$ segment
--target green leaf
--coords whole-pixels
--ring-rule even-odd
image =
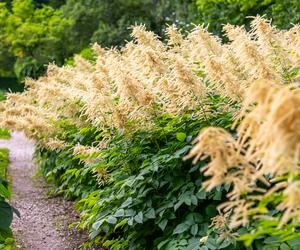
[[[199,250],[209,250],[207,246],[201,246]]]
[[[101,221],[97,221],[93,223],[92,228],[93,230],[98,231],[98,230],[103,223],[103,220],[99,220]]]
[[[181,132],[180,132],[176,133],[176,135],[177,140],[181,141],[179,142],[184,142],[186,138],[187,137],[185,133]]]
[[[116,218],[112,216],[107,216],[109,217],[105,220],[109,223],[112,224],[116,224],[117,223],[117,219]]]
[[[215,191],[215,193],[213,197],[213,200],[221,200],[222,196],[222,192],[220,191]]]
[[[195,195],[191,195],[191,201],[193,205],[197,206],[198,204],[198,200],[196,196]]]
[[[6,187],[1,183],[0,184],[0,195],[3,196],[3,197],[8,199],[10,197],[10,193]]]
[[[13,217],[13,210],[11,206],[6,202],[4,201],[0,201],[0,229],[8,230],[11,224]]]
[[[136,212],[132,209],[129,209],[125,210],[125,216],[128,217],[132,217],[135,213]]]
[[[182,205],[184,201],[183,200],[179,200],[174,206],[174,211],[175,211]]]
[[[180,223],[182,224],[177,225],[175,229],[173,231],[173,235],[176,234],[180,234],[186,231],[190,228],[190,225],[184,223]]]
[[[290,248],[286,243],[282,243],[280,246],[280,250],[290,250]]]
[[[191,233],[194,237],[198,232],[198,224],[194,224],[191,228]]]
[[[191,200],[191,196],[189,194],[185,194],[187,195],[184,195],[183,199],[185,204],[189,206],[191,205],[192,201]]]
[[[186,250],[198,250],[200,247],[200,243],[199,238],[193,238],[189,240],[188,245]]]
[[[127,198],[125,202],[121,205],[121,208],[123,208],[127,207],[132,204],[132,197],[128,197],[130,198]]]
[[[206,199],[207,195],[207,192],[203,189],[199,191],[196,195],[198,199]]]
[[[300,237],[298,237],[291,240],[288,240],[286,243],[295,249],[300,249]]]
[[[161,230],[164,231],[165,228],[168,222],[168,220],[167,219],[163,219],[158,225]]]
[[[151,209],[149,209],[145,215],[146,218],[150,219],[154,219],[156,216],[155,215],[155,211],[152,207]]]
[[[116,217],[122,217],[126,214],[125,213],[124,209],[119,209],[119,211],[118,209],[114,215]]]
[[[133,224],[133,217],[131,217],[127,222],[129,226],[132,226]]]
[[[280,241],[280,237],[278,236],[271,236],[273,237],[269,237],[264,240],[264,243],[267,244],[279,243]]]
[[[219,244],[219,249],[222,249],[228,247],[230,245],[231,245],[232,242],[230,240],[226,239],[225,240],[224,239],[220,245]]]
[[[215,239],[211,238],[209,238],[206,242],[205,244],[209,249],[214,250],[218,249],[218,245]]]
[[[207,206],[205,210],[205,211],[207,215],[207,216],[212,217],[216,215],[217,214],[217,210],[215,205],[211,204]]]
[[[181,149],[177,150],[174,154],[175,157],[178,158],[182,158],[185,154],[186,156],[186,154],[192,147],[191,145],[187,145]]]
[[[170,240],[171,239],[166,239],[168,240],[165,240],[159,243],[157,247],[157,249],[160,249],[167,244]]]
[[[144,213],[140,212],[134,217],[134,219],[136,222],[141,224],[142,222],[143,224],[143,214]]]
[[[115,226],[115,230],[118,228],[123,226],[127,224],[128,220],[127,218],[125,219],[124,219]]]

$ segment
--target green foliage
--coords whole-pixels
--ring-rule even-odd
[[[172,1],[168,0],[156,1],[148,0],[144,1],[140,0],[119,0],[115,1],[97,0],[68,0],[64,1],[50,0],[14,0],[10,1],[0,2],[0,75],[4,76],[15,75],[21,80],[26,76],[35,77],[42,75],[45,71],[45,66],[50,62],[54,62],[59,65],[63,64],[66,58],[72,57],[73,53],[77,53],[88,47],[91,42],[97,42],[104,46],[119,46],[129,39],[130,30],[127,28],[136,23],[145,23],[148,28],[163,36],[163,31],[167,24],[175,23],[181,27],[186,27],[190,22],[195,20],[196,10],[195,5],[192,0],[185,1],[181,0]]]
[[[92,42],[99,42],[103,47],[119,46],[129,39],[130,30],[127,28],[136,23],[144,23],[148,28],[164,38],[164,30],[167,24],[175,24],[185,30],[191,29],[190,23],[203,23],[208,24],[211,31],[221,34],[223,23],[244,24],[248,27],[250,21],[247,17],[259,14],[272,18],[274,24],[280,28],[287,28],[300,21],[300,2],[296,0],[281,1],[277,0],[266,0],[262,1],[254,0],[247,1],[243,0],[190,0],[186,1],[180,0],[173,1],[167,0],[156,1],[150,0],[125,0],[110,1],[102,0],[71,0],[61,1],[53,0],[49,1],[45,0],[36,1],[30,0],[14,0],[1,3],[0,12],[0,74],[5,76],[15,74],[21,79],[25,76],[37,77],[45,72],[45,66],[50,62],[54,62],[60,65],[73,54],[83,50]]]
[[[23,77],[28,76],[36,77],[44,72],[44,64],[51,62],[55,62],[60,65],[67,54],[71,52],[67,48],[65,41],[67,34],[67,30],[71,23],[70,21],[62,17],[61,12],[45,5],[41,8],[36,8],[31,0],[13,0],[11,9],[6,6],[5,3],[0,3],[0,36],[2,44],[0,50],[1,54],[9,52],[11,56],[16,57],[16,62],[14,66],[14,71],[18,78],[22,79]]]
[[[245,233],[239,237],[239,240],[244,242],[245,246],[250,246],[256,239],[263,238],[264,240],[263,242],[267,250],[268,249],[298,249],[300,245],[300,224],[295,223],[291,222],[281,227],[280,221],[282,217],[282,213],[276,209],[279,203],[283,201],[284,196],[281,191],[267,195],[262,199],[260,201],[256,209],[263,212],[268,211],[268,216],[252,225],[252,229],[247,233]],[[275,183],[279,184],[286,177],[283,177],[273,180],[275,186]]]
[[[4,101],[6,99],[5,94],[6,93],[2,90],[0,90],[0,101]]]
[[[9,130],[4,128],[0,128],[0,139],[10,139],[10,131]]]
[[[79,55],[83,58],[89,61],[94,62],[95,62],[96,58],[95,59],[95,55],[93,51],[89,46],[88,48],[86,48],[81,51],[80,51]],[[64,65],[69,65],[74,66],[74,57],[69,57],[71,58],[66,59],[64,63]]]
[[[237,25],[246,25],[249,29],[250,16],[265,15],[273,21],[273,24],[279,28],[290,28],[292,25],[300,22],[300,2],[297,0],[287,0],[283,1],[279,0],[248,0],[195,0],[196,3],[201,14],[197,22],[203,22],[209,25],[210,30],[217,34],[221,34],[222,26],[225,23],[229,23]]]
[[[6,174],[6,169],[8,165],[8,150],[6,149],[0,149],[0,176],[1,178],[5,178]]]
[[[210,101],[215,110],[214,115],[205,118],[189,113],[178,117],[167,114],[156,118],[153,128],[149,129],[117,130],[113,131],[105,130],[100,131],[95,128],[84,128],[79,130],[65,120],[60,121],[58,125],[62,132],[58,137],[66,141],[69,146],[65,149],[48,150],[39,145],[35,156],[39,163],[43,174],[57,186],[54,192],[61,193],[69,197],[78,199],[77,206],[82,215],[80,226],[89,230],[92,241],[86,245],[101,244],[112,249],[245,249],[241,243],[236,241],[233,237],[220,237],[221,232],[210,227],[210,219],[217,214],[217,207],[224,199],[230,187],[226,186],[219,187],[213,191],[207,192],[202,189],[202,183],[205,178],[199,170],[208,162],[204,161],[194,165],[189,161],[183,161],[182,157],[189,151],[191,141],[201,128],[208,126],[220,126],[229,129],[232,123],[231,113],[219,111],[225,100],[218,97],[211,97]],[[89,146],[94,142],[107,137],[111,138],[100,152],[96,152],[97,162],[85,165],[81,162],[87,159],[93,159],[96,155],[72,155],[72,147],[78,144]],[[199,241],[203,236],[208,236],[206,240]],[[260,240],[255,239],[253,244],[257,244]],[[244,232],[250,232],[245,228]]]
[[[0,149],[0,249],[10,249],[10,245],[11,247],[14,243],[14,240],[12,238],[12,233],[10,227],[13,217],[13,213],[15,213],[19,216],[20,216],[18,211],[11,206],[7,201],[10,197],[10,193],[8,185],[8,183],[5,179],[6,175],[6,169],[8,165],[8,150],[6,149]]]
[[[0,90],[6,92],[20,92],[24,90],[24,88],[23,84],[20,84],[20,83],[16,77],[0,77]]]
[[[191,22],[194,18],[196,8],[191,0],[186,1],[180,0],[173,1],[167,0],[158,1],[146,0],[118,0],[114,1],[98,0],[89,1],[83,0],[67,0],[65,5],[61,8],[64,16],[74,21],[71,34],[72,40],[77,42],[71,44],[77,47],[75,50],[80,51],[82,48],[87,47],[90,42],[97,42],[104,46],[110,47],[111,46],[122,45],[129,38],[130,30],[127,28],[136,23],[143,23],[149,28],[158,34],[162,35],[167,23],[176,23],[180,26],[185,26]]]
[[[198,117],[187,115],[178,118],[166,115],[157,119],[157,129],[150,131],[137,131],[130,135],[117,134],[110,142],[106,150],[102,150],[100,154],[101,161],[94,166],[96,172],[107,171],[110,176],[103,188],[92,193],[86,198],[79,201],[78,207],[84,210],[84,216],[81,226],[87,225],[91,233],[91,237],[97,240],[96,236],[100,234],[104,245],[113,249],[199,249],[200,245],[199,240],[209,232],[212,241],[219,247],[224,243],[224,249],[228,246],[233,246],[234,241],[230,240],[227,245],[222,240],[218,241],[214,232],[209,229],[210,218],[216,214],[216,208],[224,194],[224,187],[209,194],[200,189],[203,178],[199,170],[203,163],[194,166],[189,162],[183,162],[181,159],[191,147],[188,142],[197,134],[197,129],[209,125],[204,121],[199,121]]]
[[[58,137],[66,142],[68,146],[64,149],[48,150],[41,145],[37,148],[35,156],[41,168],[42,173],[57,187],[52,192],[63,194],[67,197],[77,200],[76,207],[81,213],[82,217],[79,226],[89,230],[91,239],[85,246],[101,245],[113,250],[120,249],[198,249],[203,250],[226,249],[258,249],[262,250],[273,249],[299,249],[299,225],[290,224],[286,227],[279,228],[279,214],[276,207],[282,199],[280,193],[266,197],[259,202],[258,209],[270,211],[270,219],[261,220],[259,224],[253,223],[234,232],[226,228],[214,228],[210,226],[212,217],[217,216],[217,206],[227,200],[226,195],[232,188],[228,185],[220,186],[209,192],[204,190],[202,184],[206,177],[200,171],[210,160],[201,161],[194,165],[189,161],[181,160],[191,148],[191,142],[201,128],[209,126],[223,127],[235,134],[231,129],[232,123],[232,113],[223,111],[221,107],[227,103],[226,99],[222,99],[218,96],[210,96],[209,101],[212,110],[209,115],[200,117],[193,112],[187,113],[180,116],[165,114],[156,118],[151,129],[101,130],[91,127],[79,129],[67,120],[58,121],[57,126],[60,130]],[[78,144],[88,146],[105,138],[110,138],[105,146],[98,152],[88,155],[73,155],[73,147]],[[85,165],[82,161],[96,159],[98,160]]]

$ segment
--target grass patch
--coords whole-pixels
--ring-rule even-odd
[[[4,128],[0,128],[0,139],[10,139],[11,135],[10,136],[10,131],[9,130]]]

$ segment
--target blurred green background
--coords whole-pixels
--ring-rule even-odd
[[[0,0],[0,89],[5,91],[9,89],[17,91],[22,89],[21,83],[25,77],[36,78],[44,73],[47,63],[52,62],[61,65],[69,61],[75,53],[89,54],[87,49],[91,43],[97,42],[104,47],[119,46],[129,39],[130,29],[127,28],[136,23],[143,23],[151,30],[155,32],[164,39],[164,30],[167,24],[175,24],[184,31],[189,30],[193,27],[192,23],[209,25],[209,30],[215,34],[222,36],[222,23],[242,24],[249,28],[249,16],[262,15],[272,18],[273,24],[280,28],[288,28],[300,21],[300,0],[294,0],[109,0]]]

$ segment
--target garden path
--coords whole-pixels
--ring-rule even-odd
[[[34,144],[26,138],[22,133],[12,132],[10,140],[0,140],[0,148],[8,148],[10,151],[10,157],[9,174],[12,184],[12,205],[19,210],[21,214],[21,220],[15,216],[12,227],[19,248],[23,250],[71,250],[80,249],[79,247],[88,237],[78,232],[73,228],[68,229],[68,225],[78,219],[78,214],[72,208],[72,202],[63,199],[59,197],[47,197],[46,193],[48,189],[42,178],[36,176],[36,165],[33,163],[32,158],[34,151]]]

